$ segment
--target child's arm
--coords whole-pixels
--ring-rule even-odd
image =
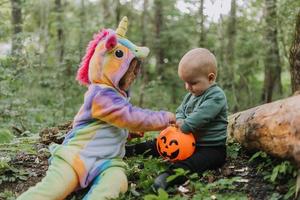
[[[213,119],[214,119],[219,112],[226,106],[226,98],[223,93],[217,91],[217,92],[207,97],[207,99],[186,118],[185,118],[184,122],[181,127],[181,131],[185,133],[197,133],[199,129],[208,123]]]
[[[108,88],[103,89],[94,96],[92,103],[91,114],[93,118],[99,119],[106,122],[118,127],[123,128],[129,129],[131,131],[148,131],[161,130],[167,127],[171,123],[175,123],[175,116],[173,113],[162,111],[153,111],[133,106],[127,101],[118,94],[117,94],[115,90]]]

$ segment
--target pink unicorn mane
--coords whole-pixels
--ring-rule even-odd
[[[77,72],[76,80],[78,80],[80,84],[85,85],[86,85],[90,84],[89,77],[88,78],[89,64],[91,59],[99,42],[108,34],[108,31],[105,29],[104,29],[98,33],[94,35],[93,40],[90,41],[86,50],[86,53],[82,60],[79,68]]]

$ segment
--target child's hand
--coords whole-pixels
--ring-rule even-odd
[[[184,121],[183,119],[180,119],[176,120],[176,128],[177,126],[180,130],[182,125],[183,125]]]
[[[169,124],[175,124],[176,122],[176,117],[174,113],[168,112],[167,112],[169,120]]]
[[[130,140],[134,138],[139,138],[144,136],[144,132],[129,132],[128,136],[128,140]]]

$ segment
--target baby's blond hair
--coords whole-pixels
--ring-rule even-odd
[[[215,57],[208,49],[202,48],[196,48],[187,52],[182,58],[179,64],[179,68],[184,68],[182,69],[183,71],[185,66],[190,66],[188,70],[194,70],[202,74],[207,75],[211,73],[214,73],[216,77],[217,75],[217,62]]]

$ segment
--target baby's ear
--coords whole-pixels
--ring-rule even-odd
[[[217,76],[213,73],[210,73],[208,76],[209,81],[215,81],[216,77]]]
[[[110,34],[109,34],[105,42],[105,46],[108,51],[110,51],[115,48],[115,47],[117,44],[117,38],[116,34],[112,33]]]

